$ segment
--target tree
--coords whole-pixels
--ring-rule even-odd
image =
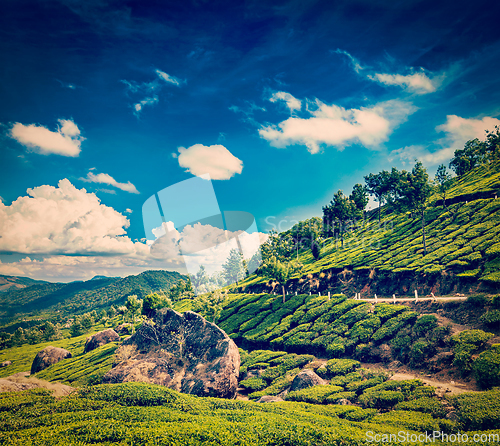
[[[227,290],[223,292],[219,289],[209,293],[205,294],[198,297],[193,303],[193,311],[199,313],[208,320],[214,323],[216,323],[221,314],[224,302],[228,299]]]
[[[422,223],[424,256],[427,254],[425,232],[425,212],[427,201],[432,192],[427,173],[421,162],[417,161],[411,172],[403,171],[399,173],[400,182],[394,192],[396,197],[395,204],[399,209],[420,214]]]
[[[381,171],[380,173],[376,174],[370,174],[364,177],[367,188],[367,192],[372,195],[374,195],[376,199],[379,204],[378,209],[378,219],[380,223],[381,217],[381,206],[383,201],[387,199],[387,196],[393,187],[393,178],[389,172],[385,171]]]
[[[326,220],[328,226],[331,227],[331,222],[337,222],[341,239],[342,248],[344,243],[344,235],[346,224],[349,221],[355,216],[355,206],[353,202],[344,195],[342,190],[338,190],[329,205],[323,207],[323,219]],[[333,235],[331,230],[329,233]]]
[[[129,295],[127,298],[126,307],[128,311],[131,315],[132,319],[135,323],[135,317],[140,311],[142,305],[142,301],[137,298],[137,295]]]
[[[282,262],[275,257],[271,257],[268,262],[264,264],[259,268],[258,275],[265,277],[272,281],[278,282],[282,286],[283,298],[283,303],[285,303],[286,294],[285,293],[285,288],[287,284],[292,277],[301,273],[303,269],[303,265],[295,260],[288,262]]]
[[[454,156],[449,163],[449,167],[454,170],[457,176],[461,177],[479,164],[484,160],[485,144],[477,139],[467,141],[463,149],[459,149],[454,152]],[[493,136],[490,140],[494,141]]]
[[[223,273],[227,285],[233,284],[238,282],[245,277],[246,273],[246,267],[242,253],[236,249],[231,249],[229,256],[224,264],[222,265]]]
[[[312,243],[311,250],[312,254],[315,260],[317,260],[320,258],[321,252],[321,247],[319,243],[315,241]]]
[[[150,317],[155,311],[165,307],[172,308],[172,302],[169,298],[165,293],[152,293],[144,297],[142,305],[142,314],[146,316],[146,317]]]
[[[437,190],[443,201],[443,207],[447,209],[446,202],[446,194],[452,182],[452,176],[447,171],[445,165],[442,164],[438,166],[437,172],[435,178],[435,182],[437,186]]]
[[[486,140],[484,144],[484,149],[486,157],[489,161],[493,161],[499,159],[500,153],[500,127],[495,125],[495,131],[486,131]]]
[[[349,198],[354,204],[355,208],[362,217],[365,208],[369,201],[368,192],[366,187],[358,183],[354,185],[352,192]]]
[[[85,332],[85,330],[80,320],[80,318],[76,317],[75,318],[70,328],[70,335],[73,337],[82,336]]]

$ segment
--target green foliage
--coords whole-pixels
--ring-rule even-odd
[[[429,397],[421,397],[415,399],[398,403],[395,407],[396,410],[402,410],[415,411],[427,413],[431,414],[434,418],[444,418],[446,414],[446,410],[440,401],[435,398]]]
[[[142,314],[148,317],[152,315],[154,311],[158,310],[162,308],[172,308],[172,302],[166,294],[161,292],[155,293],[157,292],[149,294],[144,297],[142,304]]]
[[[269,385],[262,378],[254,377],[240,381],[239,386],[249,390],[252,391],[258,391],[263,389],[267,387]]]
[[[324,365],[317,369],[317,374],[324,378],[329,379],[338,375],[345,375],[354,371],[360,367],[360,362],[355,360],[347,359],[330,359]]]
[[[453,363],[458,366],[463,373],[471,372],[472,355],[480,350],[488,340],[495,336],[491,333],[488,333],[481,330],[465,330],[451,337],[453,343],[454,359]]]
[[[377,391],[367,392],[363,393],[357,400],[365,407],[375,408],[380,409],[389,409],[393,407],[404,400],[404,396],[402,392],[396,391],[385,390]]]
[[[451,403],[456,407],[459,420],[460,428],[467,430],[477,430],[500,429],[500,389],[494,389],[492,390],[483,392],[465,393],[450,397]]]
[[[224,304],[228,300],[227,291],[222,291],[221,288],[210,293],[199,296],[195,299],[192,305],[192,311],[196,312],[200,314],[208,320],[213,323],[217,323],[222,311]]]
[[[474,360],[472,367],[474,376],[481,388],[485,389],[489,389],[495,386],[500,386],[500,344],[494,344],[491,348],[480,354],[477,359]]]
[[[403,327],[408,324],[412,322],[416,319],[418,315],[412,311],[404,311],[386,322],[376,331],[372,337],[373,341],[379,342],[392,336]]]
[[[394,410],[374,417],[371,421],[374,423],[378,423],[387,426],[394,426],[401,430],[414,430],[420,433],[427,432],[440,431],[440,425],[438,421],[433,418],[430,414],[420,413],[412,411]]]
[[[487,325],[494,327],[500,325],[500,310],[496,309],[487,312],[481,316],[481,321]]]
[[[237,283],[246,276],[246,267],[242,252],[232,248],[226,261],[222,266],[223,270],[223,275],[227,284]]]
[[[58,382],[74,386],[82,386],[90,384],[97,384],[101,382],[103,376],[112,368],[115,351],[118,345],[115,343],[109,343],[100,347],[85,354],[79,355],[59,362],[37,373],[36,377],[47,381]]]
[[[339,392],[343,390],[343,388],[339,386],[329,385],[317,385],[315,386],[309,387],[301,390],[289,392],[286,397],[286,401],[293,401],[310,403],[315,404],[323,404],[328,397],[335,393]]]

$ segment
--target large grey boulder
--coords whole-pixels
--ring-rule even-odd
[[[289,390],[292,391],[296,391],[304,389],[310,387],[318,385],[325,385],[326,381],[321,378],[313,371],[309,369],[306,369],[301,371],[298,375],[296,375],[292,382],[291,386]]]
[[[121,347],[117,350],[116,355],[120,362],[113,367],[103,378],[103,382],[114,383],[137,381],[163,385],[178,391],[199,396],[207,396],[225,398],[233,398],[236,393],[240,362],[240,358],[237,346],[220,328],[193,312],[186,312],[182,314],[170,309],[162,309],[154,314],[152,321],[144,323],[131,337],[124,341]]]
[[[104,345],[113,342],[120,342],[120,336],[112,329],[107,329],[97,333],[87,338],[84,349],[84,353],[86,353]]]
[[[66,349],[49,346],[38,352],[32,364],[31,370],[31,374],[34,374],[54,364],[55,364],[64,359],[72,357],[71,353]]]

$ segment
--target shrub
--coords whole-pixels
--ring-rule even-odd
[[[474,306],[478,307],[482,307],[488,303],[487,299],[484,295],[480,294],[478,295],[472,295],[467,298],[467,303],[469,303]]]
[[[494,309],[496,310],[491,310],[487,312],[481,317],[481,321],[487,325],[492,326],[496,326],[500,325],[500,310]]]
[[[318,375],[326,379],[329,379],[335,376],[340,375],[345,375],[354,371],[360,367],[360,362],[355,360],[347,359],[330,359],[321,367],[317,371]]]
[[[408,410],[422,412],[431,414],[434,418],[442,418],[446,415],[446,411],[440,401],[435,398],[429,397],[423,397],[415,399],[398,403],[395,407],[396,410]]]
[[[267,383],[261,378],[257,377],[251,377],[253,378],[246,379],[239,382],[239,386],[251,391],[258,391],[263,389],[267,387]]]
[[[464,330],[451,338],[454,344],[453,348],[454,352],[454,359],[453,364],[457,366],[461,369],[462,373],[466,373],[470,372],[471,368],[472,355],[478,351],[489,339],[494,336],[492,333],[488,333],[481,330]]]
[[[413,331],[418,339],[419,338],[424,336],[435,328],[437,327],[437,317],[433,315],[425,315],[418,318],[413,327]]]
[[[410,311],[405,311],[397,316],[390,319],[386,322],[376,331],[372,337],[373,340],[377,342],[381,341],[384,339],[391,337],[405,325],[414,321],[418,316],[416,312]]]
[[[379,391],[372,391],[363,393],[358,399],[359,403],[366,407],[376,408],[381,409],[389,409],[393,407],[400,402],[404,401],[404,396],[402,392],[398,391],[384,390]]]
[[[500,344],[494,344],[490,349],[480,354],[478,358],[473,363],[472,367],[474,376],[480,386],[484,389],[488,389],[495,386],[500,386]]]
[[[304,389],[296,391],[290,392],[286,397],[286,401],[293,401],[310,403],[317,404],[323,404],[326,398],[327,397],[335,393],[343,390],[343,388],[339,386],[327,385],[317,385]]]
[[[465,393],[448,398],[456,408],[460,426],[464,429],[469,430],[479,430],[500,429],[500,390],[496,389],[483,392]]]
[[[413,430],[418,432],[433,431],[439,431],[439,423],[430,414],[411,411],[395,410],[374,417],[371,421],[375,423],[394,426],[403,429]]]

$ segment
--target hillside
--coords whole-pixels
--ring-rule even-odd
[[[44,281],[36,280],[26,277],[8,276],[4,275],[0,275],[0,293],[3,292],[15,289],[22,289],[31,286],[35,284],[45,283]]]
[[[496,293],[500,290],[500,197],[500,173],[500,161],[476,168],[460,178],[456,178],[448,194],[447,204],[448,210],[442,206],[442,201],[436,194],[431,198],[425,211],[427,254],[424,254],[421,219],[408,213],[397,213],[385,205],[382,209],[382,218],[379,224],[377,210],[368,212],[364,220],[356,222],[354,229],[345,235],[344,247],[339,239],[329,238],[324,240],[320,258],[315,261],[309,249],[300,253],[299,259],[305,266],[304,273],[289,284],[289,291],[346,293],[349,297],[360,291],[362,296],[385,295],[412,295],[415,289],[422,294],[447,294],[459,292],[473,293],[479,291]],[[239,283],[239,291],[266,291],[266,280],[254,275]]]
[[[168,271],[146,271],[140,274],[123,278],[94,278],[86,282],[58,283],[47,283],[31,285],[23,289],[7,291],[0,294],[0,319],[4,321],[9,318],[35,312],[52,312],[59,311],[65,314],[79,314],[96,309],[100,309],[114,305],[122,305],[128,295],[136,295],[140,298],[154,291],[167,290],[180,280],[185,279],[180,273]]]

